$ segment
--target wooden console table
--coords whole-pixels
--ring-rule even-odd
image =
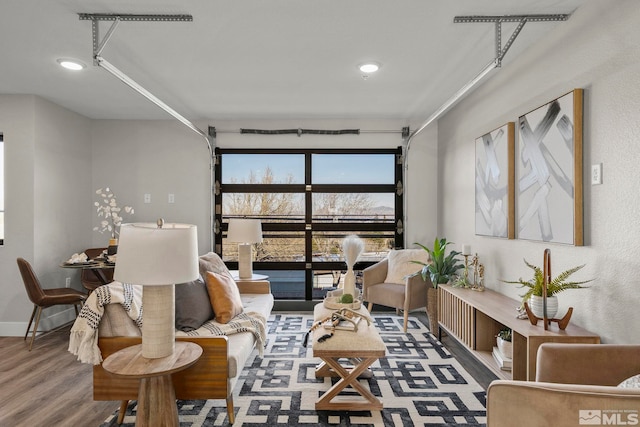
[[[469,349],[474,356],[502,379],[525,380],[534,381],[536,376],[536,360],[538,347],[544,342],[573,343],[587,343],[600,344],[600,337],[571,323],[565,330],[560,330],[556,324],[552,323],[549,330],[545,330],[541,323],[534,327],[527,319],[518,319],[516,309],[521,303],[499,293],[489,290],[478,292],[470,289],[453,287],[449,285],[440,285],[438,299],[438,323],[441,328]],[[512,329],[513,354],[511,371],[501,370],[491,354],[496,343],[496,335],[504,326]]]

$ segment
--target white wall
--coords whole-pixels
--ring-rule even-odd
[[[543,250],[549,246],[552,254],[552,273],[556,274],[578,264],[586,264],[585,268],[571,277],[577,280],[595,278],[591,289],[566,291],[560,295],[560,315],[570,306],[575,307],[572,322],[600,335],[604,342],[640,343],[640,312],[637,307],[640,296],[640,278],[637,273],[640,262],[640,222],[636,220],[640,207],[640,173],[637,166],[640,153],[640,36],[637,25],[640,20],[640,9],[636,0],[623,0],[614,2],[591,1],[580,7],[569,20],[508,66],[494,74],[490,79],[438,122],[440,172],[439,179],[441,213],[438,228],[442,235],[459,244],[469,243],[485,265],[487,286],[519,300],[522,288],[501,283],[500,279],[515,280],[523,276],[528,279],[530,271],[524,264],[522,258],[542,266]],[[585,246],[553,245],[527,241],[494,239],[474,235],[474,180],[475,138],[511,120],[575,88],[584,88],[584,224]],[[604,185],[590,186],[590,164],[603,163]]]
[[[23,335],[33,306],[28,299],[15,260],[21,256],[30,262],[44,287],[65,287],[64,277],[72,277],[72,287],[81,289],[77,272],[63,269],[57,266],[74,252],[81,251],[90,237],[88,206],[92,200],[89,193],[90,163],[90,120],[36,96],[1,95],[0,100],[0,131],[4,133],[5,149],[5,244],[0,249],[0,266],[2,273],[0,288],[0,335]],[[52,307],[44,311],[41,321],[42,329],[48,329],[73,319],[73,308]]]
[[[209,225],[209,152],[203,139],[176,121],[111,121],[101,120],[93,123],[93,189],[109,186],[115,193],[121,206],[132,205],[136,215],[125,218],[125,222],[155,222],[159,215],[172,222],[186,222],[198,225],[199,248],[200,254],[210,250]],[[266,121],[255,120],[251,121],[221,121],[201,122],[197,125],[205,131],[212,125],[218,131],[216,145],[222,148],[307,148],[322,146],[328,148],[393,148],[402,145],[401,128],[408,125],[402,121],[342,120],[326,120]],[[431,143],[411,150],[414,168],[409,175],[421,184],[409,189],[410,194],[431,186],[435,189],[435,137],[431,134]],[[299,128],[330,129],[394,130],[398,133],[363,133],[357,136],[352,135],[330,136],[304,135],[300,137],[296,135],[239,135],[240,128],[283,129]],[[415,220],[423,220],[430,210],[435,210],[430,201],[409,196],[409,212],[416,210]],[[425,233],[418,228],[408,234],[407,245],[420,240]],[[93,233],[93,243],[97,246],[106,244],[109,236]],[[151,204],[143,204],[144,193],[151,194]],[[168,193],[175,194],[175,204],[167,204]],[[99,220],[94,214],[93,222],[96,226]],[[430,161],[421,160],[426,156],[432,156]]]

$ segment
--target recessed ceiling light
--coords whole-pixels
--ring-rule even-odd
[[[78,71],[83,69],[86,68],[86,65],[77,60],[65,58],[61,58],[56,61],[61,65],[61,66],[67,69],[75,71]]]
[[[380,67],[381,66],[377,63],[373,62],[367,62],[369,63],[364,63],[360,65],[359,64],[359,69],[361,72],[368,73],[373,73],[377,71]]]

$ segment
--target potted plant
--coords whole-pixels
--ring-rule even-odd
[[[445,284],[454,278],[455,272],[464,267],[456,257],[461,253],[453,250],[445,257],[446,246],[453,242],[447,242],[446,237],[439,240],[436,236],[432,250],[419,243],[415,243],[429,253],[430,261],[426,263],[419,261],[413,261],[411,262],[422,265],[421,275],[425,281],[427,276],[429,276],[434,288],[437,288],[439,284]]]
[[[543,304],[542,300],[544,285],[544,274],[541,268],[531,264],[524,259],[525,264],[534,271],[533,278],[527,281],[520,277],[517,281],[503,281],[504,283],[517,284],[528,289],[522,296],[523,306],[526,301],[534,314],[541,319],[543,316]],[[568,289],[580,289],[584,288],[583,284],[588,283],[594,279],[573,282],[567,281],[570,276],[585,266],[580,265],[562,272],[550,281],[547,285],[547,318],[554,318],[557,312],[558,307],[557,294]]]
[[[432,250],[419,243],[415,243],[427,252],[430,260],[426,263],[415,260],[411,262],[422,265],[422,269],[414,274],[420,274],[425,282],[429,276],[433,287],[427,288],[427,313],[432,334],[436,332],[437,326],[438,310],[437,312],[438,300],[437,289],[438,285],[447,283],[454,278],[455,272],[464,267],[456,257],[461,253],[453,250],[445,257],[446,246],[453,242],[447,242],[446,238],[438,239],[436,236]]]
[[[504,358],[512,359],[512,329],[504,327],[498,333],[496,337],[497,346],[500,353]]]

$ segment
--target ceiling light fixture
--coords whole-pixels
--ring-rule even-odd
[[[61,58],[57,60],[57,61],[61,66],[69,70],[78,71],[83,69],[86,68],[86,65],[79,61],[72,59],[65,58]]]
[[[358,66],[359,70],[364,73],[373,73],[379,70],[380,66],[380,64],[373,62],[367,62],[369,63],[364,63]]]

